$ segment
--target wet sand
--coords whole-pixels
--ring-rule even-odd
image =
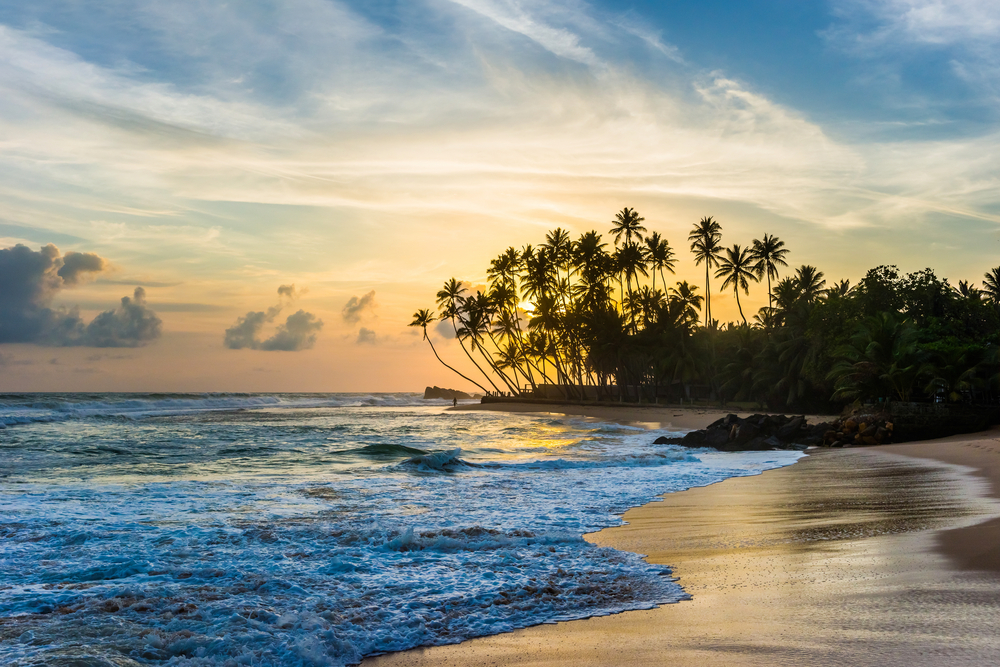
[[[793,466],[664,496],[662,500],[625,513],[626,525],[587,536],[591,542],[646,554],[651,562],[670,565],[692,600],[650,610],[541,626],[449,646],[420,649],[369,659],[368,666],[435,665],[818,665],[1000,665],[1000,502],[1000,429],[989,432],[920,443],[842,450],[815,450]]]
[[[728,410],[713,408],[680,406],[658,406],[654,405],[611,407],[607,406],[535,404],[529,403],[491,403],[487,404],[471,403],[448,409],[459,411],[487,411],[521,413],[534,413],[538,412],[589,417],[612,422],[645,424],[652,428],[673,428],[687,430],[703,428],[709,424],[732,413],[745,417],[753,413],[736,409]],[[810,423],[831,420],[829,416],[807,416]]]

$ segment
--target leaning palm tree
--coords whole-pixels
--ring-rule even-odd
[[[706,266],[706,299],[705,322],[707,327],[711,319],[710,294],[710,269],[719,266],[719,259],[722,253],[721,238],[721,225],[710,216],[701,219],[689,234],[688,239],[691,243],[690,249],[694,253],[697,266],[704,262]]]
[[[450,320],[457,339],[465,354],[496,391],[500,390],[489,376],[475,360],[464,344],[458,323],[462,322],[464,329],[465,323],[461,318],[463,306],[466,298],[462,296],[466,289],[453,277],[445,282],[443,288],[437,292],[436,296],[442,318]]]
[[[993,303],[1000,305],[1000,266],[985,274],[984,285],[984,291]]]
[[[743,289],[745,294],[749,294],[749,283],[759,281],[754,265],[754,260],[750,249],[741,247],[735,243],[731,248],[727,248],[716,272],[716,277],[725,279],[721,287],[722,291],[731,286],[734,290],[740,314],[744,321],[744,325],[748,324],[746,317],[743,313],[739,298],[739,290]]]
[[[784,258],[790,251],[784,247],[784,242],[775,237],[765,233],[762,239],[754,240],[751,255],[755,263],[754,269],[759,277],[766,275],[768,289],[769,307],[773,307],[771,289],[771,278],[778,279],[778,266],[788,266]]]
[[[645,227],[640,224],[645,220],[635,210],[625,207],[616,216],[610,233],[614,235],[616,246],[624,234],[626,243],[640,239],[642,234],[646,231]]]
[[[467,381],[473,384],[486,393],[486,389],[478,383],[443,361],[436,351],[436,349],[427,333],[427,326],[436,320],[435,316],[427,309],[421,309],[414,313],[414,320],[408,326],[414,327],[418,326],[422,328],[423,335],[423,339],[428,342],[435,356],[441,364]]]
[[[662,272],[664,268],[673,274],[676,261],[674,257],[674,253],[667,240],[662,238],[658,232],[654,232],[644,239],[646,256],[651,266],[653,282],[653,289],[656,289],[655,279],[657,271],[659,271],[664,288],[666,288],[665,279]]]

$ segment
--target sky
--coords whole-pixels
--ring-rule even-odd
[[[296,0],[229,3],[177,0],[38,0],[0,6],[0,391],[411,391],[430,385],[469,388],[437,363],[418,331],[407,326],[415,309],[433,307],[435,292],[448,277],[481,285],[491,258],[510,246],[541,243],[550,228],[607,233],[617,210],[632,206],[676,248],[678,280],[704,282],[687,249],[687,231],[704,215],[721,221],[726,246],[773,234],[786,241],[791,265],[814,264],[830,279],[856,281],[871,267],[885,263],[978,283],[1000,260],[1000,17],[993,0],[732,0],[603,2],[487,0]],[[444,359],[464,368],[458,344],[435,330],[433,339]],[[738,318],[731,294],[715,294],[713,316]],[[767,301],[766,288],[755,286],[743,304],[753,312]]]

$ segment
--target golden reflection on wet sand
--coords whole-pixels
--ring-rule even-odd
[[[986,497],[990,485],[966,468],[926,462],[880,450],[823,450],[787,468],[665,496],[663,501],[627,511],[628,525],[587,536],[594,543],[646,554],[651,562],[671,565],[692,600],[645,611],[537,627],[451,646],[421,649],[370,659],[366,665],[649,665],[1000,665],[1000,576],[995,572],[959,569],[962,564],[934,549],[953,535],[975,540],[976,528],[965,528],[1000,515],[997,501]]]

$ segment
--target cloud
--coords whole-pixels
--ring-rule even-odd
[[[438,336],[446,340],[452,340],[456,338],[455,330],[451,321],[446,319],[441,319],[434,325],[433,329]]]
[[[265,312],[250,312],[238,318],[236,324],[225,331],[224,346],[230,349],[259,349],[258,335],[264,324],[272,320]]]
[[[377,344],[377,336],[375,331],[361,326],[356,340],[356,344]]]
[[[928,63],[939,61],[947,64],[953,77],[966,83],[968,89],[965,94],[973,98],[985,97],[985,103],[995,107],[1000,93],[1000,17],[995,0],[839,0],[832,5],[834,12],[842,21],[821,33],[832,45],[850,54],[868,59],[887,71],[890,76],[882,75],[882,80],[920,81],[928,76]],[[944,90],[937,100],[922,99],[921,104],[951,105],[955,103],[956,90]],[[921,74],[915,75],[907,71],[907,66]]]
[[[133,297],[123,297],[118,308],[103,312],[94,318],[86,328],[82,344],[94,347],[138,347],[161,336],[162,321],[146,304],[146,293],[142,287],[135,287]]]
[[[348,301],[342,310],[342,316],[345,322],[351,324],[359,322],[364,315],[372,312],[375,305],[375,291],[373,290],[360,297],[356,296],[352,296]]]
[[[144,289],[137,287],[132,297],[124,297],[117,308],[100,313],[88,324],[83,323],[77,308],[52,308],[51,302],[59,290],[79,284],[88,274],[99,273],[107,268],[109,262],[95,254],[71,252],[62,257],[56,245],[48,244],[36,252],[21,244],[0,250],[0,343],[31,343],[62,346],[133,347],[141,345],[160,337],[162,321],[146,305]]]
[[[301,309],[286,318],[285,323],[278,326],[272,336],[262,339],[260,334],[266,324],[273,322],[287,304],[299,296],[294,285],[283,285],[278,288],[279,303],[265,311],[252,311],[238,318],[236,323],[225,331],[224,344],[228,349],[249,349],[269,351],[296,351],[313,348],[318,334],[324,323],[314,315]]]
[[[285,324],[279,326],[274,335],[261,343],[259,349],[271,351],[295,351],[309,349],[314,346],[318,332],[323,328],[323,322],[310,313],[301,309],[288,317]]]
[[[70,251],[63,257],[63,264],[56,273],[62,278],[65,285],[75,285],[79,283],[83,274],[103,272],[107,267],[109,262],[95,254]]]
[[[0,366],[34,365],[37,361],[25,359],[18,359],[7,353],[0,352]]]

